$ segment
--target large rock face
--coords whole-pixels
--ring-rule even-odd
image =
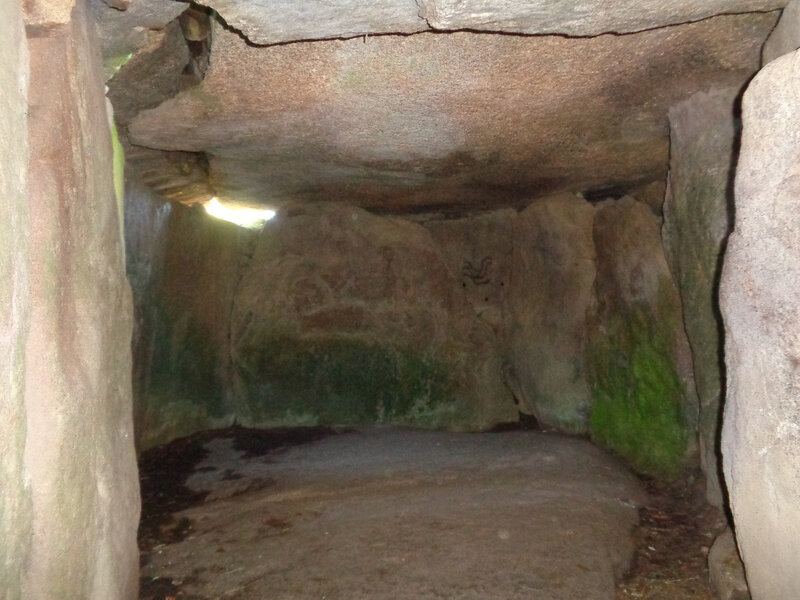
[[[627,33],[699,20],[720,14],[778,9],[786,5],[787,0],[709,0],[699,3],[682,0],[646,0],[634,4],[594,0],[578,3],[537,0],[525,2],[488,4],[480,0],[395,0],[366,4],[344,0],[329,1],[313,0],[205,0],[205,4],[217,10],[227,22],[257,44],[271,44],[307,39],[342,38],[375,34],[420,32],[427,29],[450,30],[496,31],[532,34],[563,34],[573,36],[593,36],[605,33]]]
[[[517,417],[510,394],[503,384],[501,359],[491,326],[477,318],[469,304],[458,294],[457,283],[428,231],[412,222],[378,217],[353,207],[311,206],[282,215],[258,234],[212,219],[199,210],[177,209],[170,222],[163,279],[154,299],[161,313],[152,344],[152,360],[140,408],[141,446],[146,447],[184,433],[231,421],[259,425],[389,422],[467,429],[481,428]]]
[[[141,112],[130,125],[131,142],[153,149],[207,153],[208,180],[220,199],[244,203],[280,205],[288,200],[348,201],[381,212],[445,211],[462,212],[482,207],[525,207],[531,199],[564,190],[579,191],[614,185],[626,189],[665,176],[668,159],[667,108],[707,85],[741,86],[758,67],[760,46],[777,18],[774,14],[719,16],[701,22],[629,35],[580,38],[429,33],[260,47],[246,44],[238,34],[215,27],[210,66],[202,82],[155,108]]]
[[[138,395],[135,412],[137,419],[137,443],[143,448],[200,430],[228,424],[236,417],[227,393],[229,377],[229,330],[234,290],[240,279],[247,255],[252,253],[255,234],[226,222],[212,219],[202,210],[175,206],[169,215],[164,215],[158,201],[141,191],[128,197],[128,221],[140,218],[157,222],[160,232],[141,247],[152,254],[153,270],[148,274],[145,266],[149,260],[129,259],[129,268],[133,260],[140,265],[140,279],[134,280],[138,298],[137,304],[136,353],[143,367],[135,369]],[[129,231],[128,242],[142,243],[136,232]]]
[[[29,217],[27,179],[28,146],[25,125],[28,88],[28,53],[21,6],[17,3],[6,3],[0,9],[0,86],[3,90],[0,114],[0,137],[4,142],[0,147],[0,240],[0,355],[4,357],[0,364],[0,449],[0,540],[0,579],[3,589],[0,596],[6,600],[16,600],[22,597],[21,581],[30,545],[31,521],[31,498],[24,470],[24,455],[26,432],[26,398],[25,394],[26,348],[30,318],[28,302],[29,292]]]
[[[800,45],[800,2],[793,0],[786,7],[782,12],[781,16],[778,23],[765,43],[762,52],[762,64],[766,64],[783,55],[794,52]]]
[[[583,355],[587,311],[591,302],[596,271],[594,243],[592,237],[594,208],[580,197],[569,195],[534,202],[515,219],[512,232],[513,262],[508,305],[509,320],[508,335],[510,371],[508,375],[524,412],[533,413],[544,425],[575,433],[582,433],[587,431],[590,398],[584,372]]]
[[[800,286],[800,214],[797,209],[800,187],[797,166],[800,162],[800,106],[796,91],[800,82],[800,54],[789,54],[769,63],[750,84],[743,101],[743,134],[735,187],[735,229],[729,241],[721,283],[721,304],[725,325],[728,394],[725,407],[722,443],[724,470],[740,547],[753,600],[800,597],[797,543],[800,536],[800,399],[800,304],[797,297]]]
[[[732,224],[732,181],[735,156],[734,144],[739,132],[734,115],[738,88],[729,88],[700,93],[670,110],[671,145],[670,190],[665,202],[663,235],[670,265],[681,291],[684,325],[691,346],[696,386],[700,404],[699,425],[700,456],[707,483],[707,499],[717,507],[724,505],[720,482],[721,467],[718,444],[721,416],[722,343],[723,337],[718,305],[718,283],[725,241]]]
[[[589,321],[586,359],[593,401],[590,419],[590,428],[593,439],[615,450],[641,471],[661,475],[673,473],[684,464],[687,448],[692,449],[691,437],[696,427],[697,411],[691,364],[691,357],[682,324],[680,298],[669,271],[660,241],[658,219],[647,206],[629,198],[601,205],[596,214],[593,234],[597,259],[596,298]]]
[[[132,599],[137,597],[138,554],[135,541],[139,509],[138,481],[133,442],[130,378],[130,292],[124,276],[120,218],[114,192],[112,146],[105,106],[102,69],[93,27],[79,2],[67,24],[29,29],[30,79],[27,128],[30,157],[27,176],[29,195],[25,197],[24,159],[26,122],[19,113],[21,84],[25,77],[24,44],[20,39],[19,16],[7,2],[2,11],[3,108],[0,127],[14,126],[3,134],[5,152],[14,152],[2,160],[3,182],[15,187],[4,191],[2,201],[9,209],[1,255],[3,293],[11,302],[10,329],[5,329],[7,313],[3,312],[3,344],[10,344],[2,386],[11,381],[11,394],[2,393],[4,467],[10,475],[2,484],[4,544],[1,571],[4,598]],[[24,492],[20,494],[20,452],[24,443]],[[34,26],[48,9],[31,4]],[[7,240],[22,242],[14,250],[8,273]],[[17,69],[7,70],[17,55]],[[9,54],[6,42],[18,44]]]

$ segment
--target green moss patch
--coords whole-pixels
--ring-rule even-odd
[[[406,423],[432,427],[442,425],[451,408],[454,383],[445,364],[431,356],[349,338],[304,339],[299,337],[281,336],[266,339],[239,352],[236,364],[238,377],[254,423],[286,424],[299,420],[306,424],[335,424]]]
[[[683,403],[682,387],[676,370],[672,346],[663,332],[656,329],[655,320],[644,311],[634,311],[627,320],[617,317],[604,327],[604,334],[593,339],[587,352],[593,402],[590,414],[590,429],[593,440],[615,451],[641,473],[661,477],[668,477],[675,474],[683,464],[688,440],[688,434],[682,409]]]

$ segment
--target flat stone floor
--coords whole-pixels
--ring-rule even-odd
[[[538,432],[460,434],[388,428],[366,428],[334,434],[307,444],[259,453],[242,447],[228,429],[204,440],[204,454],[185,483],[202,501],[174,515],[173,530],[182,534],[148,549],[142,570],[143,598],[228,599],[457,599],[612,600],[615,596],[614,580],[625,572],[634,550],[631,533],[637,522],[637,509],[646,499],[640,483],[619,462],[585,440]],[[157,582],[166,582],[171,592],[160,596],[151,593]]]

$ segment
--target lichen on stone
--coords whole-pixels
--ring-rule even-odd
[[[447,407],[452,404],[453,381],[444,364],[431,355],[343,336],[316,339],[282,335],[262,339],[239,350],[236,364],[242,397],[239,404],[247,404],[253,421],[274,423],[284,415],[304,415],[304,419],[323,424],[400,423],[430,426],[443,425],[442,419],[448,415]]]
[[[611,449],[629,462],[639,472],[655,476],[667,477],[677,473],[684,461],[688,439],[688,433],[682,409],[683,397],[681,382],[675,367],[672,346],[663,329],[658,330],[652,315],[639,308],[626,316],[618,315],[605,325],[605,335],[595,336],[587,350],[587,362],[591,380],[593,403],[590,413],[590,431],[593,440]]]

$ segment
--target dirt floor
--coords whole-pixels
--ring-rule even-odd
[[[140,536],[142,563],[140,598],[148,600],[233,598],[244,599],[326,598],[331,599],[478,598],[554,600],[711,599],[706,583],[705,556],[719,521],[698,499],[698,481],[667,487],[637,479],[610,457],[584,440],[537,432],[517,431],[486,434],[458,434],[379,428],[339,431],[323,428],[261,431],[233,428],[193,436],[144,453],[141,461],[143,514]]]

